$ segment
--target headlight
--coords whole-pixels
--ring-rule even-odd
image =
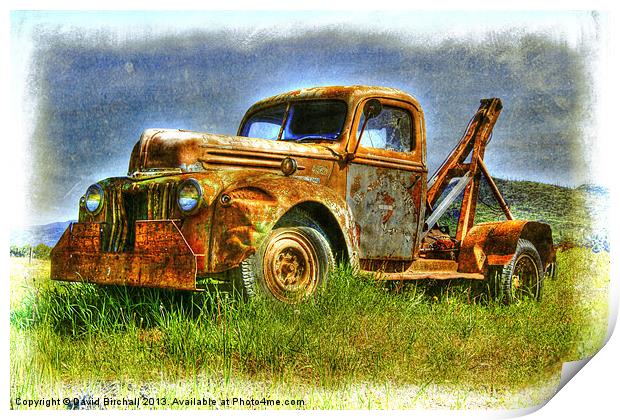
[[[88,188],[86,193],[84,197],[84,204],[87,211],[93,214],[98,212],[101,208],[103,203],[104,193],[103,188],[98,184],[93,184]]]
[[[178,188],[177,201],[178,205],[182,212],[187,213],[192,212],[199,205],[202,198],[202,190],[199,183],[193,179],[187,179],[180,184]]]

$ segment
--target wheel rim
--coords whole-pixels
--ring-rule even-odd
[[[319,280],[319,263],[317,253],[311,241],[303,234],[292,231],[285,231],[272,237],[265,251],[263,270],[266,288],[278,299],[285,302],[295,302],[311,294],[316,290]]]
[[[517,259],[515,263],[513,272],[510,281],[511,296],[518,301],[529,298],[536,298],[538,294],[539,280],[539,274],[537,265],[535,259],[527,254],[521,254]]]

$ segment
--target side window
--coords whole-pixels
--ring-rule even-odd
[[[412,132],[412,118],[408,111],[400,108],[389,106],[384,106],[380,115],[375,118],[368,121],[361,140],[361,145],[365,147],[369,147],[401,152],[410,152],[414,147]],[[359,123],[357,134],[360,134],[364,119],[362,118]]]

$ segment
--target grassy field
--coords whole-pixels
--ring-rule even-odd
[[[82,398],[82,407],[103,403],[103,398],[140,398],[141,408],[150,403],[159,408],[200,408],[179,403],[190,398],[214,398],[213,408],[406,408],[427,407],[462,408],[519,408],[542,403],[553,394],[562,362],[590,356],[601,347],[606,332],[609,253],[574,247],[558,254],[559,278],[547,282],[543,301],[506,306],[490,302],[466,285],[411,287],[400,293],[391,292],[370,278],[359,277],[343,267],[332,273],[330,285],[314,299],[294,307],[257,300],[247,301],[220,292],[188,293],[50,282],[47,261],[11,258],[11,408],[23,408],[15,399]],[[293,400],[294,405],[280,406],[222,404],[235,396],[244,399]]]

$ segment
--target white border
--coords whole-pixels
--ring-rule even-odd
[[[532,414],[532,418],[550,418],[561,417],[567,419],[592,417],[608,418],[610,413],[617,413],[618,402],[617,385],[619,370],[620,341],[614,336],[600,352],[545,406]],[[606,1],[594,1],[586,2],[569,0],[545,2],[543,6],[540,1],[524,0],[504,7],[501,10],[583,10],[585,6],[589,9],[609,10],[609,53],[610,59],[608,72],[600,81],[606,93],[602,112],[604,118],[600,129],[604,140],[600,161],[609,171],[609,177],[615,180],[618,176],[612,171],[618,166],[613,163],[618,157],[613,137],[617,131],[614,99],[618,97],[618,88],[615,80],[620,72],[617,65],[617,41],[620,37],[618,33],[617,6]],[[89,2],[89,8],[101,10],[168,10],[172,5],[176,9],[190,9],[206,7],[217,9],[244,10],[256,10],[257,4],[270,9],[308,10],[302,2],[278,1],[263,1],[259,3],[248,1],[230,1],[213,4],[183,0],[153,4],[153,1],[141,0],[132,2],[123,1]],[[337,10],[371,10],[377,8],[397,10],[411,8],[411,2],[393,1],[388,3],[366,2],[361,3],[352,1],[339,3],[327,0],[314,0],[312,9]],[[611,296],[614,313],[611,323],[615,323],[618,299],[617,287],[618,271],[614,244],[618,243],[618,223],[612,220],[612,281],[613,289]],[[4,1],[2,28],[9,27],[9,9],[46,9],[51,6],[46,1]],[[406,416],[440,417],[467,416],[472,414],[485,417],[490,412],[427,412],[417,411]],[[4,340],[3,353],[3,386],[2,403],[8,408],[8,340]],[[1,238],[8,244],[7,226],[16,215],[8,210],[4,204],[2,210]],[[432,10],[462,9],[464,3],[452,2],[432,2]],[[19,197],[19,190],[10,189],[11,176],[4,178],[5,203],[13,197]],[[79,9],[84,7],[82,2],[74,1],[54,2],[54,8]],[[9,161],[4,163],[9,173],[17,176],[25,170],[17,161]],[[0,76],[5,87],[4,92],[10,92],[9,66],[3,64]],[[6,101],[2,101],[3,127],[11,127],[10,112]],[[4,63],[10,63],[8,56],[8,30],[3,30],[2,35],[2,51],[6,53]],[[468,7],[483,9],[490,7],[488,2],[475,0],[467,3]],[[613,209],[617,209],[618,188],[611,182]],[[2,287],[6,308],[8,308],[8,287],[5,280]],[[354,412],[356,416],[367,417],[386,414],[376,413]],[[9,279],[5,256],[2,266],[3,279]],[[254,416],[283,415],[287,413],[250,413]],[[431,10],[428,3],[415,5],[416,9]],[[245,414],[226,412],[226,417]],[[34,413],[10,413],[14,415],[34,415]],[[321,413],[330,417],[339,413]],[[3,144],[6,148],[9,139],[5,138]],[[146,415],[146,413],[136,413],[132,415]],[[298,413],[303,416],[310,413]]]

